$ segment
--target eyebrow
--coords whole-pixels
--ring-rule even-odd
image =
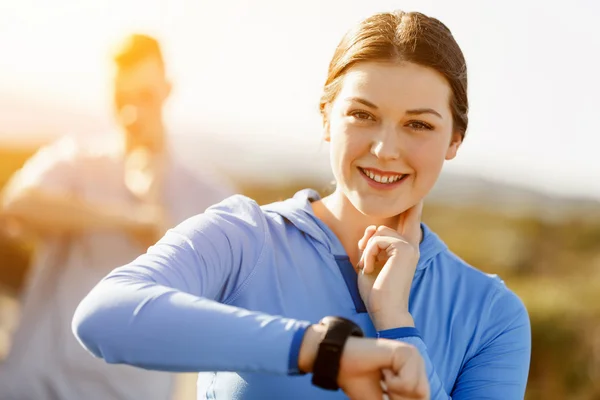
[[[351,97],[344,99],[349,102],[357,102],[365,105],[369,107],[374,109],[378,109],[378,107],[373,103],[369,101],[359,97]]]
[[[430,114],[434,115],[440,118],[441,119],[443,119],[440,113],[439,113],[433,109],[429,108],[418,108],[420,109],[407,110],[406,113],[410,115]]]
[[[433,109],[429,108],[417,108],[419,109],[406,110],[406,114],[412,115],[431,114],[436,116],[441,119],[443,119],[442,115],[438,112]],[[350,97],[345,99],[346,101],[353,102],[357,102],[365,105],[373,109],[378,109],[378,107],[373,103],[369,101],[359,97]]]

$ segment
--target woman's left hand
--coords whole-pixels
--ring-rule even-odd
[[[377,331],[399,327],[414,326],[414,322],[408,310],[408,302],[412,283],[419,257],[419,245],[421,238],[421,219],[423,204],[421,201],[400,215],[396,229],[384,226],[368,226],[363,237],[358,243],[359,249],[362,253],[358,266],[358,286],[360,294],[366,306]]]

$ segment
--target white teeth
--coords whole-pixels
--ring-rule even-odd
[[[364,173],[371,179],[379,183],[393,183],[397,181],[403,177],[403,175],[387,176],[382,176],[372,173],[374,172],[363,170]]]

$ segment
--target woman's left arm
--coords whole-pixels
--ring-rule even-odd
[[[487,318],[482,321],[479,327],[481,332],[477,351],[464,363],[449,396],[445,390],[428,354],[426,346],[416,328],[401,328],[384,330],[378,333],[379,337],[399,340],[413,345],[418,349],[425,361],[427,374],[430,386],[432,400],[446,399],[461,400],[487,399],[492,400],[510,400],[523,399],[527,383],[531,351],[531,329],[527,311],[520,299],[506,288],[500,288],[494,295],[488,308]]]
[[[424,359],[431,392],[431,400],[446,399],[462,400],[481,399],[523,399],[530,361],[531,343],[530,324],[526,309],[518,297],[504,287],[499,287],[491,298],[487,316],[480,321],[481,334],[477,350],[464,364],[449,395],[445,390],[428,354],[427,348],[415,326],[408,309],[408,303],[412,282],[419,257],[419,245],[421,238],[421,222],[422,202],[412,207],[400,216],[396,229],[384,226],[367,228],[358,246],[362,254],[357,266],[359,291],[380,337],[400,340],[416,347]]]

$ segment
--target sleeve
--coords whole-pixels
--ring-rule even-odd
[[[504,287],[503,289],[498,289],[491,301],[487,317],[483,318],[481,339],[477,352],[466,361],[458,376],[450,396],[446,393],[427,352],[427,348],[416,328],[398,328],[379,332],[378,337],[401,340],[415,346],[424,359],[431,392],[431,400],[451,399],[456,400],[473,400],[477,399],[496,400],[515,400],[524,398],[529,369],[531,349],[531,333],[529,317],[526,308],[516,295]]]
[[[250,285],[256,266],[261,264],[266,246],[266,234],[264,215],[257,204],[241,196],[234,196],[202,213],[189,219],[170,231],[154,246],[130,264],[116,269],[100,282],[78,306],[73,319],[73,331],[83,346],[96,356],[110,363],[123,363],[147,369],[178,372],[214,371],[263,372],[279,374],[295,373],[289,361],[294,356],[290,348],[310,323],[251,311],[228,305],[242,289]]]
[[[489,308],[489,323],[487,328],[483,330],[478,352],[469,358],[461,370],[452,393],[452,398],[456,400],[477,399],[524,399],[530,364],[531,348],[531,329],[529,317],[526,308],[518,297],[512,292],[503,286],[497,292]]]
[[[74,140],[67,137],[65,137],[55,142],[41,148],[25,163],[21,169],[14,174],[7,184],[4,193],[6,200],[16,193],[35,187],[51,193],[71,193],[75,190],[76,172],[75,162],[77,155],[77,147]]]

